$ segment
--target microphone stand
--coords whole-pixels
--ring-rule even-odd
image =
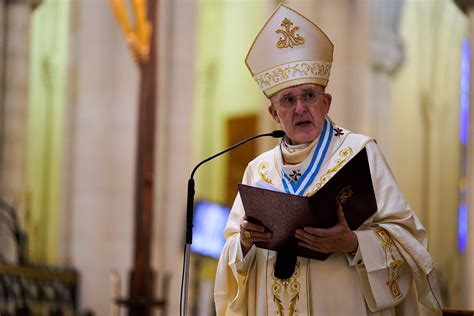
[[[186,229],[186,241],[184,251],[183,271],[181,288],[180,307],[180,315],[184,316],[187,315],[189,279],[190,250],[192,242],[192,232],[193,222],[194,206],[195,182],[193,178],[195,173],[200,166],[209,161],[231,150],[257,138],[270,136],[276,138],[282,138],[286,134],[281,130],[276,130],[272,132],[256,135],[231,146],[203,160],[194,167],[191,173],[190,179],[188,180],[187,197]]]

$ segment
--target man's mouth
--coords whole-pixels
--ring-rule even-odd
[[[302,121],[298,122],[294,125],[299,126],[307,126],[311,124],[311,121],[307,120]]]

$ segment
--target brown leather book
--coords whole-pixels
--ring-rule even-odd
[[[346,220],[352,230],[356,229],[377,211],[377,206],[366,152],[364,148],[340,169],[323,187],[310,197],[300,196],[238,184],[239,191],[248,220],[264,226],[268,231],[272,232],[272,239],[268,242],[255,243],[257,247],[278,251],[296,249],[296,255],[320,260],[324,260],[331,254],[316,252],[298,245],[298,240],[295,236],[296,229],[302,229],[306,227],[329,228],[337,224],[336,200],[341,201]]]

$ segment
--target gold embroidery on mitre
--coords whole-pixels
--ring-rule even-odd
[[[387,265],[387,281],[386,283],[389,288],[393,298],[395,300],[402,297],[398,283],[400,277],[400,273],[401,267],[404,263],[403,259],[398,259],[394,256],[393,251],[393,240],[385,230],[381,229],[376,231],[377,238],[378,237],[382,244],[383,250],[384,248]]]
[[[280,25],[285,29],[277,29],[275,32],[283,35],[276,44],[277,48],[281,48],[280,49],[289,47],[292,48],[295,46],[300,45],[305,43],[305,39],[295,32],[299,30],[299,26],[295,26],[291,28],[293,24],[289,19],[285,18]]]
[[[299,311],[297,307],[297,303],[299,299],[300,290],[301,286],[298,280],[300,273],[300,264],[298,260],[297,260],[294,273],[290,278],[282,280],[274,276],[274,268],[272,274],[273,283],[272,288],[273,300],[277,306],[278,312],[274,315],[283,316],[296,316],[300,315]],[[285,311],[289,311],[286,314]]]
[[[331,67],[331,63],[320,61],[300,61],[298,62],[293,62],[277,66],[254,75],[254,78],[261,89],[267,89],[275,86],[283,82],[303,78],[317,78],[325,80],[329,80],[329,78]]]
[[[261,179],[266,182],[270,184],[272,184],[272,180],[268,178],[267,169],[269,165],[268,162],[261,162],[258,168],[258,173]]]
[[[339,153],[340,158],[336,158],[334,167],[330,168],[323,174],[318,182],[312,186],[308,192],[307,196],[311,196],[312,195],[324,185],[335,173],[336,172],[347,162],[352,155],[353,151],[351,147],[349,146],[346,148],[342,149]]]

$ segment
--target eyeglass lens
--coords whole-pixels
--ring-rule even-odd
[[[311,89],[307,89],[309,90],[306,90],[298,96],[291,94],[286,95],[280,100],[280,104],[284,107],[288,108],[292,107],[296,105],[298,99],[302,99],[300,100],[306,105],[312,105],[316,102],[317,98],[321,93],[313,90]]]

